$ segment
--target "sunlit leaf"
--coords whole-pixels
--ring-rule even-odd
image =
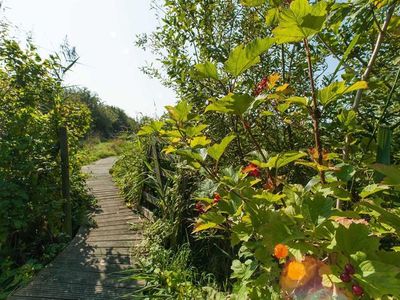
[[[164,126],[164,122],[160,121],[151,121],[149,124],[143,125],[137,135],[141,136],[150,135],[154,133],[160,132],[163,126]]]
[[[167,110],[169,114],[170,118],[177,122],[184,122],[188,120],[188,117],[193,106],[186,101],[181,101],[175,106],[167,106],[165,107]]]
[[[206,62],[202,64],[196,64],[195,67],[197,71],[198,74],[202,77],[207,78],[211,78],[217,80],[219,80],[216,66],[212,63],[210,62]]]
[[[275,40],[271,38],[265,38],[263,39],[256,39],[252,42],[246,46],[241,44],[234,49],[230,54],[228,59],[225,63],[225,68],[227,72],[234,76],[238,76],[255,64],[259,63],[260,59],[260,55],[266,51],[271,47]]]
[[[203,147],[211,143],[211,140],[204,136],[200,136],[198,137],[194,137],[190,142],[190,146],[191,148],[195,148],[200,146]]]
[[[334,101],[339,97],[344,94],[349,93],[356,90],[363,89],[367,89],[368,87],[367,82],[363,81],[359,81],[350,86],[346,86],[345,81],[341,81],[339,82],[335,82],[324,88],[318,91],[318,98],[321,104],[326,106],[327,105]]]
[[[327,3],[324,1],[320,1],[314,5],[310,5],[308,0],[295,0],[290,3],[290,8],[282,11],[279,16],[279,26],[274,29],[273,33],[276,38],[278,43],[297,42],[309,37],[315,34],[321,30],[325,21],[327,12]]]
[[[372,184],[363,188],[363,189],[360,194],[361,199],[362,198],[365,198],[375,193],[385,190],[389,188],[389,186],[385,185]]]
[[[267,0],[241,0],[240,3],[245,6],[254,7],[263,5],[266,1]]]
[[[225,113],[240,115],[244,114],[251,105],[255,100],[255,98],[249,95],[245,94],[233,94],[231,93],[221,99],[214,102],[207,106],[205,111],[214,111],[218,112]]]
[[[209,148],[207,152],[208,154],[209,155],[217,161],[219,161],[220,157],[221,157],[232,140],[235,139],[235,136],[231,135],[226,137],[218,144],[215,144]]]

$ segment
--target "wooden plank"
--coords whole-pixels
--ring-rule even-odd
[[[124,205],[124,200],[117,194],[119,193],[108,172],[113,163],[113,159],[103,159],[84,169],[94,175],[87,183],[95,196],[99,199],[99,206],[92,215],[96,224],[93,228],[82,228],[68,246],[58,255],[56,259],[39,273],[29,285],[16,291],[9,299],[13,300],[36,299],[62,299],[66,300],[77,299],[118,299],[125,295],[130,293],[141,284],[131,280],[126,282],[120,281],[127,275],[120,272],[130,269],[130,248],[141,241],[141,231],[131,231],[129,223],[141,224],[142,219]]]

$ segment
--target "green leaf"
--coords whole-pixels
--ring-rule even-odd
[[[230,135],[226,137],[218,144],[215,144],[209,148],[207,152],[208,154],[209,155],[217,161],[219,161],[220,158],[225,151],[230,142],[236,137],[232,135]]]
[[[307,97],[299,97],[293,96],[295,97],[290,97],[286,99],[285,100],[286,103],[293,104],[297,104],[303,106],[307,106],[308,102],[308,101]]]
[[[192,108],[192,105],[188,103],[189,102],[183,100],[179,102],[176,106],[167,106],[165,107],[167,110],[169,114],[170,118],[177,122],[184,122],[188,120],[189,115]]]
[[[287,196],[283,194],[274,194],[265,190],[261,192],[263,193],[257,194],[256,193],[253,197],[256,199],[259,199],[264,200],[271,203],[280,203],[281,199],[285,198]]]
[[[202,147],[206,146],[212,142],[204,136],[200,136],[198,137],[194,137],[190,142],[190,146],[191,148],[195,148],[199,146],[203,146]]]
[[[160,121],[151,121],[149,124],[143,125],[137,135],[142,136],[150,135],[154,133],[156,133],[160,131],[164,125],[164,122]]]
[[[330,199],[317,194],[312,198],[307,198],[303,201],[302,206],[303,211],[308,210],[304,214],[310,221],[316,225],[320,224],[332,215],[333,200]]]
[[[254,102],[255,98],[249,95],[245,94],[233,94],[231,93],[221,99],[214,102],[210,104],[206,107],[206,112],[210,111],[214,111],[218,112],[231,114],[240,115],[244,114],[251,105]]]
[[[372,184],[365,187],[364,188],[360,194],[360,196],[361,198],[365,198],[373,194],[389,188],[389,186],[385,185]]]
[[[219,79],[216,66],[212,63],[210,62],[206,62],[202,64],[196,64],[195,67],[199,75],[204,78],[211,78],[217,80]]]
[[[225,217],[218,213],[213,211],[208,211],[208,212],[201,215],[200,216],[200,222],[197,223],[193,232],[194,233],[208,229],[213,228],[222,228],[219,225],[225,222]]]
[[[279,21],[279,8],[272,8],[268,10],[266,16],[266,24],[267,26],[271,26],[276,25]]]
[[[356,224],[352,223],[347,229],[344,225],[339,225],[335,233],[334,239],[329,247],[348,256],[355,254],[359,251],[366,253],[374,253],[378,250],[379,246],[379,239],[373,236],[371,236],[367,226],[362,224]]]
[[[208,126],[204,124],[200,124],[192,127],[186,127],[184,130],[186,134],[186,136],[190,138],[200,135],[202,131],[208,127]]]
[[[218,225],[218,224],[211,222],[207,222],[205,223],[199,223],[195,225],[195,229],[191,232],[194,233],[202,231],[213,228],[221,228]]]
[[[241,0],[240,3],[245,6],[254,7],[263,5],[266,1],[267,0]]]
[[[371,167],[386,176],[382,182],[388,185],[396,185],[394,186],[400,185],[400,169],[398,166],[390,165],[379,164],[375,164],[371,166]]]
[[[201,152],[197,152],[201,150],[197,149],[194,151],[186,149],[176,150],[176,154],[181,156],[187,159],[188,163],[194,167],[194,168],[199,169],[201,166],[200,162],[202,162],[204,161],[204,157],[202,156]]]
[[[344,94],[349,93],[356,90],[363,89],[367,89],[368,87],[367,82],[365,81],[359,81],[350,86],[346,87],[345,82],[346,81],[341,81],[339,82],[335,82],[322,89],[318,91],[318,98],[321,104],[326,106],[327,105],[334,101],[339,97]]]
[[[236,77],[241,74],[252,66],[260,62],[260,55],[266,51],[271,47],[275,40],[271,38],[267,38],[261,39],[258,38],[249,44],[245,46],[242,44],[237,46],[230,54],[228,59],[225,63],[225,68],[227,72]]]
[[[338,118],[338,119],[345,127],[350,128],[354,128],[356,125],[356,119],[357,115],[355,111],[353,110],[344,110],[337,116]]]
[[[290,152],[282,153],[270,158],[267,163],[261,163],[260,167],[267,168],[276,168],[278,169],[307,155],[307,154],[303,152],[291,151]],[[259,163],[255,162],[253,163],[257,164]]]
[[[327,4],[325,1],[321,1],[314,5],[309,4],[308,0],[295,0],[290,3],[290,8],[282,11],[279,17],[279,26],[274,29],[273,33],[276,38],[278,43],[294,42],[298,42],[315,34],[321,30],[325,21],[327,13]]]
[[[380,299],[386,295],[391,295],[396,297],[400,297],[400,279],[398,275],[400,274],[400,268],[393,265],[388,264],[377,261],[367,260],[360,263],[359,268],[361,270],[362,276],[355,274],[355,276],[359,282],[365,290],[368,295],[374,299]]]
[[[371,201],[367,201],[365,200],[361,202],[360,201],[359,205],[366,207],[376,212],[381,216],[379,217],[380,221],[391,226],[398,232],[400,231],[400,217],[397,215],[375,204]]]

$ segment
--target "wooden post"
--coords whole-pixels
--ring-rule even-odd
[[[72,236],[72,214],[71,210],[70,189],[69,166],[68,141],[67,131],[66,127],[60,127],[59,130],[60,154],[61,158],[61,168],[62,190],[62,196],[64,200],[64,217],[65,215],[64,224],[64,232],[70,236]]]
[[[164,185],[163,184],[161,170],[159,162],[159,159],[157,151],[156,141],[153,139],[151,147],[152,149],[152,153],[156,176],[158,183],[159,181],[160,186]]]

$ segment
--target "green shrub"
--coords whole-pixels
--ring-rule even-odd
[[[124,198],[129,206],[136,207],[139,205],[142,195],[142,188],[144,181],[145,163],[147,152],[146,142],[135,138],[134,141],[126,143],[121,151],[119,158],[114,165],[111,171],[116,182],[119,187]]]

